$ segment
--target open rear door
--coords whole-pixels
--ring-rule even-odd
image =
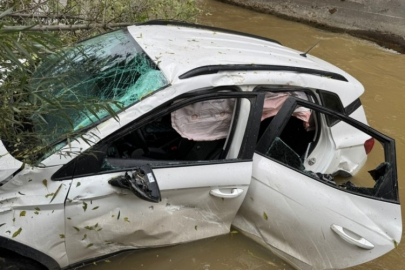
[[[395,147],[394,140],[355,120],[327,109],[321,106],[290,97],[269,125],[258,143],[254,157],[252,181],[245,200],[234,221],[233,225],[267,246],[275,253],[282,257],[299,269],[327,269],[346,268],[372,260],[396,248],[401,238],[402,230],[401,211],[399,202]],[[297,106],[305,107],[311,110],[315,127],[318,131],[315,139],[309,145],[305,154],[297,154],[292,146],[286,143],[284,129]],[[325,123],[327,117],[336,118],[345,130],[346,138],[337,145]],[[316,152],[329,154],[322,156],[322,164],[329,164],[321,170],[316,165],[318,156],[313,156]],[[323,148],[325,139],[335,146],[332,150]],[[347,170],[341,170],[344,163]],[[294,142],[301,139],[297,137]]]

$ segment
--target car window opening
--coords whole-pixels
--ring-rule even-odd
[[[280,137],[302,160],[312,151],[316,137],[316,116],[309,109],[302,107],[297,107],[294,111],[291,118],[289,120]],[[292,96],[298,98],[308,101],[310,99],[304,91],[294,91],[292,92],[266,92],[261,124],[258,138],[258,141],[275,116],[281,108],[288,97]]]
[[[232,144],[232,126],[237,124],[238,120],[233,121],[234,116],[240,115],[234,112],[239,108],[238,104],[241,100],[233,98],[226,98],[201,101],[188,105],[155,118],[133,131],[122,136],[92,153],[96,158],[89,154],[85,156],[86,162],[78,160],[74,175],[81,175],[118,170],[146,165],[161,166],[196,163],[203,164],[215,160],[234,159],[238,156],[227,157],[228,144]]]
[[[340,189],[363,195],[390,200],[396,200],[392,166],[389,162],[385,160],[384,148],[382,143],[374,144],[374,141],[380,142],[365,133],[353,127],[347,132],[351,134],[348,138],[345,133],[335,135],[333,139],[338,145],[333,144],[329,150],[321,143],[315,146],[314,155],[309,155],[304,146],[311,141],[313,130],[306,133],[304,132],[303,121],[295,117],[290,118],[279,136],[273,141],[268,149],[262,154],[267,157],[277,161],[308,176],[336,187]],[[335,162],[330,163],[327,168],[319,171],[316,168],[310,161],[318,159],[325,151],[329,155],[334,155]],[[319,115],[326,119],[325,115],[319,112]],[[372,142],[374,147],[368,146]]]

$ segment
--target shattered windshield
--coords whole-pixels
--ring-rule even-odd
[[[51,89],[53,95],[60,99],[71,103],[92,102],[96,105],[103,102],[112,101],[111,109],[116,112],[133,104],[149,94],[169,84],[163,74],[148,57],[126,30],[119,30],[87,40],[55,56],[49,57],[38,69],[33,75],[33,87]],[[78,131],[99,122],[112,114],[100,106],[98,110],[96,106],[91,109],[79,110],[73,107],[62,108],[58,114],[33,115],[31,120],[34,131],[44,135],[44,143],[51,144],[61,140],[67,132]]]

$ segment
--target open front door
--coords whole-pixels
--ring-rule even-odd
[[[332,269],[349,267],[372,260],[388,252],[396,247],[401,239],[402,229],[401,213],[399,201],[394,140],[355,120],[327,109],[321,106],[290,97],[268,126],[257,144],[253,167],[253,178],[246,198],[233,223],[239,229],[271,248],[273,252],[284,258],[299,269]],[[298,132],[292,132],[291,123],[300,124],[290,116],[297,107],[305,107],[311,110],[310,126],[306,126],[307,132],[313,132],[310,140]],[[326,121],[329,116],[339,123],[344,138],[333,138]],[[299,152],[303,143],[305,151]]]
[[[74,177],[66,205],[66,246],[70,264],[122,250],[163,246],[196,240],[223,234],[229,232],[231,223],[244,199],[251,180],[253,154],[259,128],[261,109],[263,105],[263,94],[220,92],[217,93],[173,100],[138,121],[132,126],[118,132],[98,145],[91,154],[83,155],[76,161]],[[202,129],[199,125],[198,119],[205,125]]]

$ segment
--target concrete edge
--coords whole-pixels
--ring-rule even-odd
[[[328,24],[312,19],[305,18],[301,16],[295,15],[289,15],[285,13],[282,13],[268,5],[257,3],[253,1],[225,0],[216,0],[218,1],[238,6],[263,13],[274,15],[281,18],[306,24],[310,26],[329,31],[337,33],[345,33],[353,36],[359,38],[374,42],[383,47],[394,50],[402,54],[405,54],[405,39],[401,36],[393,33],[382,31],[377,30],[359,29],[355,29],[345,28]]]

